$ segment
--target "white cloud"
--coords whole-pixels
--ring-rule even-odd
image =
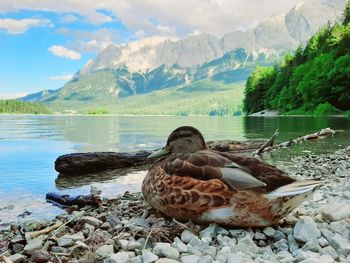
[[[104,0],[64,0],[60,1],[44,0],[39,1],[35,0],[2,0],[0,4],[0,13],[12,12],[20,10],[28,10],[49,11],[59,13],[73,13],[83,17],[84,20],[90,23],[99,24],[118,20],[135,35],[141,35],[144,37],[156,35],[165,36],[175,33],[180,36],[186,35],[196,30],[209,33],[218,36],[241,29],[245,29],[250,27],[258,21],[262,21],[274,14],[288,11],[294,5],[301,0],[285,0],[281,1],[271,0],[180,0],[173,1],[155,0],[120,0],[116,1]],[[324,0],[304,0],[304,2],[310,2],[315,1],[320,2]],[[139,32],[144,32],[144,34],[139,34]]]
[[[112,43],[118,42],[119,38],[119,34],[117,30],[105,28],[93,31],[81,30],[71,30],[66,28],[62,28],[56,31],[58,33],[74,38],[74,40],[68,43],[67,42],[67,47],[71,49],[76,50],[80,52],[98,52],[102,50]]]
[[[69,15],[65,15],[60,18],[61,22],[66,23],[73,23],[77,21],[78,21],[78,17],[71,14],[67,14]]]
[[[159,32],[164,33],[170,33],[171,31],[171,29],[169,27],[161,25],[157,25],[156,27]]]
[[[49,78],[50,80],[61,81],[69,81],[73,78],[73,74],[63,74],[65,75],[50,76]]]
[[[71,50],[63,46],[56,45],[52,45],[48,50],[53,54],[56,56],[62,57],[74,60],[78,60],[81,58],[81,54],[73,50]]]
[[[20,19],[2,18],[4,19],[0,19],[0,29],[5,29],[8,33],[13,34],[21,34],[25,32],[32,27],[46,26],[50,26],[51,25],[51,21],[47,19],[32,18]]]

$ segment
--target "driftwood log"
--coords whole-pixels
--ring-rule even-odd
[[[92,174],[115,169],[123,168],[146,165],[154,161],[146,158],[154,151],[140,151],[133,153],[100,152],[79,153],[75,153],[63,155],[57,158],[55,162],[55,170],[62,175],[71,175]],[[224,141],[212,141],[207,143],[209,148],[215,150],[224,152],[228,151],[238,153],[250,153],[263,145],[266,140],[258,140],[241,142],[226,140]]]
[[[147,156],[154,151],[141,151],[133,153],[98,152],[82,153],[75,153],[59,156],[55,162],[55,169],[61,176],[72,175],[95,174],[100,174],[106,171],[113,171],[117,169],[124,169],[124,168],[141,166],[144,168],[154,160],[147,159]],[[327,128],[326,128],[314,133],[299,137],[295,139],[273,145],[278,133],[277,129],[276,131],[269,140],[257,140],[240,142],[227,140],[223,141],[213,141],[207,142],[208,147],[213,150],[224,152],[231,152],[240,155],[258,156],[265,152],[292,146],[294,144],[326,137],[331,135],[332,137],[337,131]]]
[[[77,206],[81,208],[88,205],[91,206],[98,206],[100,205],[102,201],[100,197],[92,194],[88,195],[79,195],[77,196],[63,195],[56,193],[48,193],[47,192],[46,197],[47,202],[49,202],[62,208],[67,207],[74,206],[72,205]]]

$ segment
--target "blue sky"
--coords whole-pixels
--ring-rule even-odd
[[[99,51],[112,43],[123,44],[130,41],[152,36],[176,37],[180,38],[194,32],[206,32],[220,37],[224,34],[238,30],[244,30],[253,26],[270,15],[289,10],[298,0],[286,0],[282,1],[268,0],[253,0],[249,1],[239,0],[122,0],[115,1],[101,0],[64,0],[60,1],[44,0],[1,0],[0,5],[0,98],[17,96],[18,94],[31,93],[46,89],[56,89],[62,86],[90,59],[95,58]]]

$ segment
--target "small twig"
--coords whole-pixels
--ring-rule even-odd
[[[152,233],[153,229],[154,228],[152,228],[147,236],[147,237],[144,244],[143,249],[143,251],[146,247],[149,239]]]
[[[192,232],[190,228],[184,224],[180,222],[173,218],[172,220],[174,220],[172,221],[179,225]]]
[[[57,259],[59,263],[62,263],[61,259],[58,257],[58,254],[54,254],[55,258]]]
[[[4,262],[5,263],[13,263],[8,257],[4,256],[2,258]]]
[[[35,238],[43,234],[46,234],[57,228],[59,228],[63,223],[61,221],[57,221],[55,224],[44,229],[34,232],[30,235],[31,238]]]
[[[264,143],[259,149],[254,152],[253,153],[253,157],[257,155],[260,155],[266,148],[271,147],[272,147],[275,140],[279,134],[279,132],[277,128],[276,131],[274,133],[267,142]]]

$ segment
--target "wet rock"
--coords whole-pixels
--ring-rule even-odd
[[[113,254],[114,250],[113,245],[104,245],[102,246],[96,250],[97,255],[103,258],[106,257],[111,256],[109,255]]]
[[[305,243],[311,238],[318,238],[322,235],[316,224],[311,217],[307,217],[305,216],[295,225],[294,230],[294,236],[297,240]]]
[[[350,206],[345,204],[332,203],[322,208],[321,213],[322,217],[326,219],[326,220],[335,221],[343,219],[348,218],[350,217]]]
[[[142,257],[143,263],[151,263],[157,261],[159,257],[150,251],[148,250],[143,249],[145,250],[142,250]]]

